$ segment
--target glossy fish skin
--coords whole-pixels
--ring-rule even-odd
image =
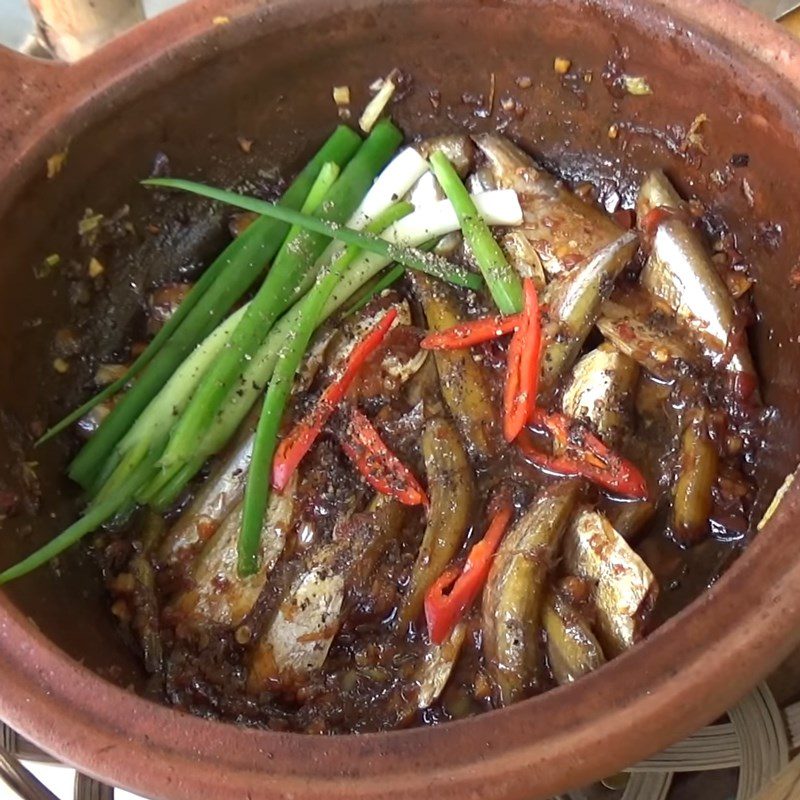
[[[345,545],[341,543],[331,543],[318,550],[310,566],[293,585],[288,596],[281,605],[266,635],[259,643],[258,648],[270,654],[277,676],[283,681],[299,678],[323,666],[334,637],[339,627],[345,595],[345,581],[343,572],[336,567]],[[259,659],[262,664],[265,659],[263,651]],[[251,674],[250,684],[252,689],[254,675]]]
[[[642,223],[651,211],[657,208],[673,209],[679,211],[687,211],[687,206],[663,171],[659,169],[650,172],[641,183],[636,203],[636,217]]]
[[[520,230],[535,248],[548,275],[553,276],[566,271],[616,240],[624,231],[604,211],[580,199],[560,181],[548,172],[537,167],[532,158],[506,138],[496,134],[482,134],[473,138],[486,159],[495,183],[499,188],[511,188],[518,192],[523,211],[524,220]]]
[[[466,635],[467,625],[460,622],[453,630],[449,638],[440,645],[429,644],[423,658],[421,666],[417,673],[418,690],[417,701],[417,708],[422,709],[427,708],[439,698],[447,683],[460,653]]]
[[[539,493],[530,506],[503,539],[493,562],[483,594],[482,610],[483,648],[486,664],[495,689],[496,705],[505,706],[521,698],[539,683],[542,658],[539,637],[546,588],[545,581],[578,496],[580,482],[569,480],[547,487]]]
[[[689,413],[681,438],[679,476],[673,491],[673,503],[672,526],[675,537],[682,544],[692,544],[705,537],[709,529],[709,519],[713,506],[712,490],[717,478],[719,458],[715,444],[710,439],[708,427],[708,409],[699,407]]]
[[[379,495],[374,498],[366,511],[355,515],[342,524],[339,536],[314,550],[301,572],[294,580],[266,631],[252,647],[249,656],[250,673],[248,677],[248,689],[256,694],[274,683],[286,684],[294,680],[301,680],[311,672],[322,667],[354,592],[363,591],[380,557],[391,539],[398,536],[405,519],[405,508],[394,500]]]
[[[603,336],[621,352],[630,357],[651,374],[665,381],[673,381],[679,376],[682,364],[700,367],[705,363],[703,353],[695,343],[690,341],[674,320],[665,319],[662,311],[656,308],[653,300],[644,290],[640,289],[616,294],[603,304],[601,316],[597,319],[597,326]]]
[[[635,361],[606,342],[583,356],[576,364],[562,397],[562,410],[566,415],[585,422],[608,445],[613,447],[629,428],[632,420],[632,398],[639,376],[639,368]]]
[[[522,232],[513,230],[502,236],[501,241],[502,248],[509,262],[522,278],[531,278],[538,292],[544,291],[547,281],[541,260],[537,252]]]
[[[257,421],[257,413],[251,413],[245,421],[233,443],[227,450],[227,455],[223,456],[194,499],[169,530],[159,550],[160,562],[170,566],[189,565],[202,547],[240,503],[243,498],[252,452],[255,426]]]
[[[573,682],[602,665],[606,660],[601,647],[587,622],[579,612],[556,593],[550,593],[545,604],[543,614],[543,626],[546,634],[548,663],[557,682],[561,685]]]
[[[199,623],[216,623],[233,627],[239,626],[253,608],[272,570],[282,553],[292,522],[297,477],[293,475],[284,492],[271,494],[262,529],[259,571],[255,574],[242,579],[237,572],[237,545],[242,519],[241,502],[224,521],[198,557],[191,571],[192,588],[184,593],[172,604],[174,609]]]
[[[477,362],[469,348],[453,350],[437,350],[433,352],[443,399],[458,429],[473,455],[482,460],[487,460],[497,453],[502,439],[498,408],[490,388],[489,378],[484,367]],[[465,320],[449,288],[422,275],[415,275],[414,280],[417,294],[423,306],[429,329],[434,332],[441,331]]]
[[[641,282],[644,287],[668,306],[683,321],[705,338],[711,340],[718,354],[722,354],[735,327],[736,317],[734,302],[723,280],[712,263],[709,253],[699,233],[695,231],[681,214],[660,221],[653,237],[651,253],[641,274]],[[642,185],[637,205],[641,213],[659,206],[676,212],[685,212],[686,206],[662,171],[652,172]],[[732,356],[728,367],[731,371],[755,373],[747,346],[743,343]]]
[[[614,657],[632,646],[642,637],[643,626],[655,602],[658,592],[658,586],[653,573],[602,513],[584,508],[574,517],[564,538],[563,552],[564,566],[568,573],[592,581],[595,585],[592,597],[597,615],[597,634],[607,657]]]
[[[636,233],[630,231],[625,233],[590,259],[571,271],[560,276],[549,284],[543,298],[548,310],[543,316],[543,333],[546,343],[542,358],[541,391],[545,394],[552,391],[560,378],[572,364],[597,320],[603,304],[613,290],[616,279],[632,258],[637,246],[638,238]]]
[[[420,615],[426,591],[450,563],[461,547],[471,526],[476,489],[471,467],[457,431],[447,419],[439,417],[427,421],[422,440],[422,447],[426,468],[430,505],[426,527],[399,616],[400,629],[404,629]]]

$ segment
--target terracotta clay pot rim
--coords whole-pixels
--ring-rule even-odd
[[[5,597],[0,597],[0,655],[5,666],[0,715],[20,732],[59,757],[97,777],[153,797],[196,798],[210,791],[212,796],[282,798],[390,798],[435,791],[440,799],[544,795],[564,789],[565,777],[573,786],[620,768],[668,744],[677,732],[687,733],[714,718],[780,661],[800,634],[800,559],[793,553],[793,520],[800,518],[800,487],[793,486],[775,517],[741,560],[699,601],[658,630],[647,642],[572,687],[557,690],[501,711],[431,729],[331,738],[255,731],[193,717],[139,698],[99,678],[51,644]],[[256,0],[212,0],[183,6],[134,31],[86,61],[69,68],[38,64],[22,66],[19,57],[0,52],[0,66],[32,74],[33,95],[1,133],[15,143],[16,158],[0,166],[0,180],[9,199],[28,176],[23,165],[49,145],[76,107],[122,96],[138,75],[158,68],[165,50],[182,51],[200,36],[212,47],[216,37],[236,36],[236,19],[259,11],[267,15],[295,4],[282,0],[265,4]],[[771,70],[792,91],[800,90],[800,46],[784,32],[728,0],[674,0],[649,6],[672,15],[693,30],[721,37]],[[59,107],[50,111],[38,104],[56,84],[64,92]],[[601,717],[583,713],[600,695],[607,709]],[[607,4],[616,12],[643,10],[617,1]],[[324,0],[305,0],[306,14],[325,6]],[[216,16],[230,16],[232,25],[210,26]]]

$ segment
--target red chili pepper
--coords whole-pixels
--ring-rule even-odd
[[[353,350],[341,376],[327,387],[314,407],[292,430],[289,434],[279,445],[273,462],[272,481],[273,487],[279,492],[285,489],[293,473],[318,436],[337,405],[342,400],[363,364],[378,347],[388,332],[397,316],[397,308],[391,308]]]
[[[556,454],[552,455],[542,453],[535,448],[526,430],[519,439],[519,443],[528,460],[551,473],[563,476],[581,476],[615,493],[637,499],[646,499],[649,493],[645,478],[634,464],[613,451],[582,425],[565,415],[557,412],[549,413],[537,408],[533,415],[534,423],[544,426],[553,436]]]
[[[525,278],[524,283],[525,309],[522,314],[523,318],[509,345],[506,382],[504,392],[504,434],[507,441],[513,441],[519,434],[527,423],[534,408],[538,388],[542,332],[540,309],[535,285],[531,279]]]
[[[483,318],[458,324],[440,332],[430,334],[422,340],[420,347],[427,350],[442,349],[459,349],[468,347],[498,338],[503,335],[514,332],[522,322],[522,314],[505,317],[498,316]]]
[[[405,505],[427,505],[428,501],[425,492],[409,469],[391,452],[367,417],[357,409],[353,409],[346,435],[340,442],[344,451],[365,479],[376,491],[395,498]]]
[[[492,558],[511,520],[513,509],[510,501],[506,500],[500,509],[494,516],[482,540],[472,547],[463,568],[449,567],[431,586],[425,595],[424,608],[430,639],[435,644],[440,644],[449,637],[457,623],[470,607],[486,582],[491,565]]]

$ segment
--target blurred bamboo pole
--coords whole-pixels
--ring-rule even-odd
[[[38,32],[44,46],[57,58],[70,62],[80,59],[145,18],[142,0],[29,0],[32,9],[37,21]]]

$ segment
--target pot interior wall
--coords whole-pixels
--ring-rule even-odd
[[[753,267],[760,320],[752,340],[773,414],[758,479],[766,499],[795,464],[800,445],[800,329],[797,292],[790,282],[800,243],[797,209],[785,202],[786,187],[800,184],[800,160],[796,157],[800,125],[790,96],[757,68],[711,43],[637,7],[635,19],[621,10],[567,3],[445,2],[356,5],[345,13],[328,12],[344,4],[297,3],[281,6],[271,15],[218,32],[221,47],[199,47],[160,64],[134,88],[91,102],[63,126],[62,145],[70,144],[65,167],[53,180],[45,179],[45,152],[25,166],[30,180],[0,221],[5,258],[0,273],[0,397],[5,433],[0,449],[0,481],[18,488],[24,462],[31,462],[43,489],[40,510],[3,521],[0,562],[7,565],[57,532],[76,511],[77,493],[61,475],[74,443],[65,438],[34,451],[30,432],[39,420],[53,421],[85,394],[97,360],[111,359],[141,319],[141,290],[207,263],[225,242],[225,211],[192,200],[153,197],[136,184],[150,173],[159,152],[167,156],[171,173],[227,185],[246,177],[258,188],[298,166],[338,121],[330,87],[349,84],[356,110],[368,99],[367,85],[397,65],[413,78],[410,93],[394,106],[394,116],[409,135],[501,126],[571,180],[592,179],[630,204],[631,188],[646,169],[663,166],[686,193],[699,195],[737,234],[740,250]],[[138,669],[107,610],[94,561],[78,547],[59,563],[7,588],[14,601],[62,648],[115,681],[143,687]],[[64,273],[86,269],[92,250],[80,244],[76,226],[88,208],[110,217],[126,205],[132,228],[98,251],[106,270],[88,305],[75,304],[76,286]],[[69,373],[60,376],[54,369],[53,333],[67,324],[78,328],[90,357],[72,360]],[[623,63],[625,72],[646,77],[654,92],[648,97],[613,97],[604,78],[610,62]],[[699,113],[709,116],[702,133],[708,154],[681,151],[681,138]],[[47,277],[35,278],[35,269],[53,252],[61,262]],[[555,56],[571,59],[573,70],[562,78],[552,67]],[[748,167],[731,167],[732,156],[747,153]],[[524,112],[504,111],[506,97],[518,101]],[[714,176],[729,176],[724,191],[715,184]],[[255,142],[246,154],[236,137]],[[607,135],[612,124],[621,132],[615,139]]]

